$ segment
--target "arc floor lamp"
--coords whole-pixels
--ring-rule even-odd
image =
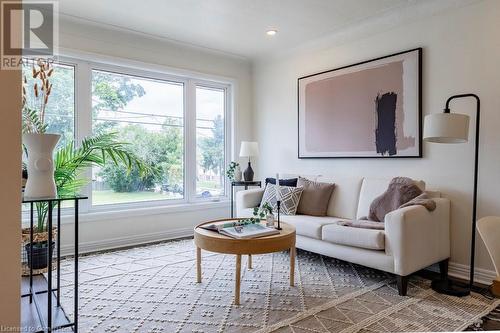
[[[435,291],[446,294],[456,296],[464,296],[469,295],[473,287],[474,275],[475,245],[477,210],[477,195],[478,173],[479,142],[480,120],[480,100],[478,96],[470,93],[456,95],[449,97],[446,102],[445,108],[443,113],[427,115],[424,122],[424,140],[428,142],[439,143],[464,143],[468,141],[469,133],[469,116],[463,114],[451,113],[449,105],[452,100],[462,98],[474,98],[476,101],[476,121],[475,144],[474,177],[473,199],[472,220],[472,233],[470,254],[470,275],[468,287],[463,288],[453,284],[449,279],[433,280],[432,287]]]

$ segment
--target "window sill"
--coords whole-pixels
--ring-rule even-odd
[[[126,207],[119,209],[103,211],[96,211],[84,213],[80,213],[79,222],[89,222],[133,217],[171,214],[204,210],[208,209],[223,208],[229,209],[230,202],[228,199],[215,202],[201,202],[154,206],[137,208],[138,207]],[[67,222],[70,223],[74,220],[70,216]]]

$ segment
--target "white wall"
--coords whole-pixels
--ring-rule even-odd
[[[441,190],[452,200],[452,256],[451,261],[460,264],[468,264],[469,253],[473,158],[473,140],[467,144],[454,146],[424,144],[424,158],[399,160],[393,159],[311,159],[298,160],[297,155],[297,78],[302,76],[417,47],[423,47],[423,114],[442,111],[446,98],[455,93],[476,92],[482,100],[481,145],[479,195],[479,216],[500,215],[500,133],[498,129],[500,118],[500,1],[489,0],[454,9],[388,29],[387,26],[377,32],[363,38],[354,38],[345,43],[345,33],[340,42],[322,43],[258,61],[254,70],[255,135],[261,149],[258,166],[258,176],[265,177],[279,172],[332,175],[354,175],[388,177],[402,175],[423,179],[433,188]],[[490,270],[492,266],[483,244],[480,240],[477,249],[477,267]],[[472,115],[475,109],[475,103],[463,100],[452,103],[454,110]],[[471,124],[471,139],[474,134]]]
[[[251,63],[246,59],[206,49],[182,44],[127,31],[114,30],[104,26],[95,25],[62,17],[60,24],[60,54],[71,56],[88,53],[91,58],[95,54],[105,57],[113,57],[155,65],[164,66],[175,74],[180,74],[184,72],[197,73],[230,79],[234,84],[234,147],[239,148],[240,141],[250,139],[252,134],[251,123],[252,97],[251,86]],[[229,203],[208,207],[204,206],[188,211],[178,210],[168,213],[150,210],[122,213],[119,217],[102,216],[82,216],[80,226],[80,246],[82,250],[87,251],[182,236],[190,233],[195,224],[211,219],[227,217],[229,213]],[[69,251],[72,246],[73,229],[72,218],[64,218],[62,237],[64,251]]]
[[[0,124],[0,146],[3,162],[0,166],[0,209],[1,213],[0,222],[1,231],[0,238],[0,332],[17,332],[20,324],[20,262],[21,236],[20,229],[21,207],[21,179],[20,175],[21,165],[21,70],[0,70],[0,99],[2,103],[0,109],[2,116]],[[16,28],[19,32],[21,28],[20,22]]]

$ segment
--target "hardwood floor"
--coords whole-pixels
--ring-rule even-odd
[[[27,332],[36,332],[42,330],[38,317],[37,310],[34,302],[30,303],[30,299],[29,296],[21,298],[21,327]],[[53,322],[53,327],[55,327],[69,323],[69,320],[61,307],[57,307],[57,300],[54,294],[52,294],[53,314],[52,320]],[[47,323],[47,293],[38,293],[37,297],[39,309],[43,316],[43,320]],[[35,275],[33,278],[33,288],[35,292],[43,291],[47,289],[46,279],[41,275]],[[21,288],[22,294],[27,294],[29,291],[29,277],[22,277],[22,284]],[[63,331],[68,332],[72,330],[68,328]]]
[[[466,331],[477,331],[475,330],[484,331],[500,331],[500,306],[496,309],[496,313],[483,318],[483,322],[480,328],[469,327]],[[440,277],[439,273],[428,270],[423,270],[416,273],[418,275],[425,278],[430,279],[436,279]],[[488,291],[488,286],[478,283],[474,283],[477,288],[478,289],[474,291],[481,293],[487,297],[495,297]],[[451,277],[450,279],[458,282],[465,283],[466,281],[459,279]]]

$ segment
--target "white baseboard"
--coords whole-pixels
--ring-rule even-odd
[[[79,253],[86,253],[107,250],[144,244],[160,241],[192,236],[193,236],[193,228],[181,228],[177,229],[160,232],[127,236],[87,242],[80,242],[79,249]],[[61,247],[61,255],[72,255],[74,252],[74,247],[70,245],[62,246]]]
[[[468,265],[461,264],[453,262],[449,262],[449,275],[458,278],[465,280],[469,280],[470,270]],[[491,285],[493,280],[496,278],[496,272],[492,270],[488,270],[479,268],[475,268],[474,273],[474,281],[486,285]]]

